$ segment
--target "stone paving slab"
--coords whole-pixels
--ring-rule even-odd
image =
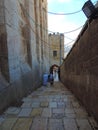
[[[57,109],[53,109],[53,113],[65,113],[64,109],[62,108],[55,108]]]
[[[63,119],[61,118],[65,117],[65,113],[52,113],[52,118],[55,119]]]
[[[79,109],[74,109],[76,114],[76,117],[79,118],[87,118],[88,114],[83,108],[77,108]]]
[[[0,116],[0,126],[5,119],[3,116]]]
[[[77,125],[78,123],[79,130],[92,130],[92,129],[87,119],[76,119],[77,121]]]
[[[12,128],[17,120],[17,118],[10,118],[8,117],[0,126],[0,130],[12,130]]]
[[[42,117],[51,117],[52,112],[50,108],[44,108],[42,113]]]
[[[32,122],[32,118],[19,118],[14,126],[13,126],[12,130],[30,130],[30,129]]]
[[[73,107],[75,108],[79,108],[80,106],[81,105],[77,102],[72,102]]]
[[[20,112],[18,116],[19,117],[29,117],[32,110],[32,108],[23,108]]]
[[[58,108],[65,108],[66,105],[65,102],[59,101],[57,104]]]
[[[49,105],[50,108],[57,108],[57,102],[50,102]]]
[[[65,114],[66,118],[72,118],[70,119],[76,118],[76,114],[74,113],[67,113]]]
[[[6,115],[16,115],[20,112],[21,108],[13,107],[9,107],[5,112]]]
[[[33,121],[32,125],[30,130],[47,130],[47,125],[48,119],[46,118],[35,118]]]
[[[31,106],[32,108],[36,108],[40,107],[40,102],[33,102]]]
[[[49,119],[48,128],[48,130],[64,130],[63,123],[61,119]]]
[[[64,118],[64,126],[65,130],[78,130],[77,125],[75,119],[70,119]],[[85,128],[85,130],[86,130],[86,129]]]
[[[98,130],[98,125],[94,119],[95,118],[89,117],[89,115],[88,114],[78,101],[74,96],[62,83],[58,82],[59,83],[54,83],[54,87],[50,86],[38,88],[37,90],[33,92],[22,100],[23,102],[23,104],[19,107],[10,107],[5,111],[3,115],[0,116],[0,130]]]
[[[41,116],[42,112],[42,108],[36,108],[34,109],[33,109],[30,115],[34,117]]]
[[[74,114],[75,113],[74,109],[71,108],[67,109],[69,108],[65,108],[65,113],[66,113]]]
[[[67,101],[66,103],[65,101],[66,108],[71,109],[69,108],[73,108],[72,103],[71,101]]]
[[[42,102],[41,102],[40,106],[43,107],[48,107],[48,102],[46,101]]]
[[[23,100],[21,101],[26,102],[32,102],[33,100],[33,99],[29,97],[25,98],[27,97],[23,98]]]
[[[32,103],[30,102],[24,102],[21,107],[24,108],[30,108]]]

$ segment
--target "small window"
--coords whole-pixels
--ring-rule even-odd
[[[57,51],[53,51],[53,56],[56,57],[57,55]]]

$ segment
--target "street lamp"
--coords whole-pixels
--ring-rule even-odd
[[[91,18],[94,14],[96,9],[95,8],[95,7],[91,1],[92,0],[88,0],[83,6],[82,9],[87,18]]]

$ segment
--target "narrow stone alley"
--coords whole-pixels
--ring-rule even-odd
[[[23,99],[23,104],[19,107],[10,107],[5,111],[3,115],[0,116],[0,130],[97,130],[98,128],[96,121],[92,118],[94,117],[89,116],[85,109],[84,109],[74,96],[63,84],[59,82],[55,82],[53,86],[48,85],[47,87],[43,86],[32,93]]]

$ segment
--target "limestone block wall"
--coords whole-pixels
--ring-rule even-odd
[[[47,32],[43,27],[47,29],[47,25],[45,21],[47,21],[47,15],[43,10],[43,8],[47,8],[47,1],[33,0],[1,0],[0,3],[0,18],[2,17],[2,20],[0,19],[0,110],[1,110],[13,102],[17,101],[24,96],[33,90],[41,85],[43,73],[47,71],[48,73],[49,65],[49,59],[48,48],[48,41],[47,36],[48,38]],[[45,17],[44,18],[43,13],[45,13]],[[46,52],[44,54],[44,52],[46,48]]]
[[[94,115],[97,120],[98,120],[98,102],[97,104],[98,98],[98,18],[92,20],[87,22],[81,33],[80,33],[76,42],[71,50],[67,56],[64,62],[61,67],[61,79],[64,84],[70,89],[71,89],[78,99],[81,100],[81,101],[89,112],[89,113]]]

